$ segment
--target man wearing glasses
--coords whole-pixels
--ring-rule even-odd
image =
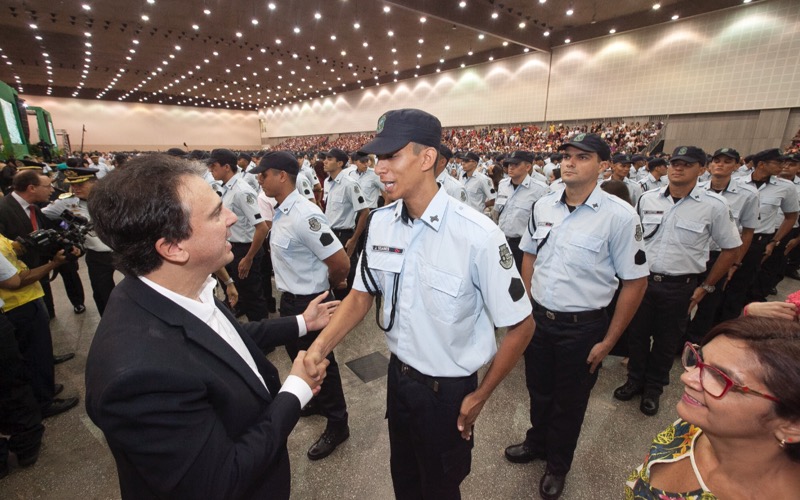
[[[668,170],[669,184],[662,189],[649,191],[641,196],[637,209],[641,218],[645,245],[650,271],[647,290],[640,306],[629,326],[629,344],[630,356],[628,380],[614,391],[614,398],[627,401],[642,393],[640,412],[650,416],[657,414],[659,409],[659,399],[664,387],[669,384],[669,374],[675,354],[685,333],[689,314],[708,293],[713,293],[715,286],[735,261],[741,240],[728,204],[722,196],[696,185],[706,160],[706,154],[702,149],[691,146],[682,146],[675,149]],[[705,271],[709,253],[709,239],[721,248],[719,256],[703,282],[699,283],[698,276]]]

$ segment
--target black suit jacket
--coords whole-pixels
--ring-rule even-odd
[[[299,419],[300,405],[297,397],[287,392],[279,393],[280,383],[277,371],[258,349],[282,344],[298,336],[297,320],[292,317],[240,325],[221,304],[217,304],[236,328],[253,357],[268,388],[268,392],[242,358],[204,322],[137,279],[128,277],[115,287],[91,345],[86,366],[86,405],[89,416],[104,433],[117,465],[122,497],[126,499],[224,499],[289,498],[290,476],[286,439]]]
[[[29,235],[33,230],[29,213],[26,212],[15,198],[10,193],[0,199],[0,233],[9,239],[13,240],[20,236]],[[41,258],[38,253],[30,251],[19,257],[28,267],[32,269],[41,265]],[[39,228],[43,228],[45,223],[45,219],[39,207],[34,205],[37,216],[37,221]]]

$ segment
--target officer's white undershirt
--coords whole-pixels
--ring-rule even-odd
[[[186,310],[205,323],[227,343],[246,363],[266,388],[264,381],[258,370],[253,357],[234,327],[215,304],[213,293],[216,280],[209,275],[196,301],[178,294],[140,275],[139,279],[154,290]],[[280,392],[289,392],[293,394],[300,400],[301,408],[306,405],[313,395],[311,389],[301,378],[290,374],[281,388]],[[302,314],[297,317],[299,336],[303,336],[308,332]]]

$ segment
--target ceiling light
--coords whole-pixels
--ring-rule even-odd
[[[520,22],[518,26],[519,26],[520,29],[525,28],[526,24],[525,22]]]
[[[389,13],[391,9],[389,6],[385,6],[384,5],[383,10],[385,13]]]
[[[87,4],[82,4],[82,9],[87,11],[91,10],[91,7]]]
[[[255,26],[259,24],[259,21],[255,18],[254,17],[251,21],[251,23]]]
[[[497,19],[499,16],[500,15],[496,12],[493,12],[491,15],[492,19]]]
[[[530,49],[526,47],[525,49],[524,47],[524,51],[525,53],[529,52]]]
[[[174,47],[176,51],[180,51],[181,49],[182,48],[178,45],[177,45]]]
[[[446,50],[450,50],[450,46],[449,45],[445,45],[444,48]]]
[[[195,30],[199,30],[199,25],[195,24],[193,24],[192,27]]]
[[[658,3],[654,4],[653,3],[652,9],[654,10],[656,10],[660,9],[661,5]]]
[[[493,55],[492,57],[491,55],[488,60],[491,61],[495,60],[494,59]]]
[[[543,34],[543,36],[547,37],[551,34],[550,33],[549,31],[545,31]]]
[[[36,38],[34,39],[41,41],[42,39],[42,37],[38,35],[34,37]]]
[[[366,41],[365,40],[362,44],[364,48],[368,47],[368,42]]]
[[[145,21],[149,21],[149,19],[150,19],[148,15],[144,14],[142,14],[141,17],[142,20]]]
[[[568,38],[564,40],[565,45],[566,44],[569,44],[571,41],[572,40]]]
[[[392,53],[396,53],[397,51],[396,47],[394,47],[391,49]]]
[[[461,1],[459,4],[459,7],[464,8],[466,7],[467,3],[465,1]]]
[[[322,15],[318,12],[317,11],[314,15],[314,18],[318,20],[321,19]]]
[[[750,0],[743,0],[743,3],[746,4],[750,3],[752,1]]]
[[[613,29],[609,30],[609,33],[612,34],[616,33],[616,29],[611,28]]]
[[[35,24],[31,24],[28,26],[32,29],[38,29],[38,26]]]
[[[673,20],[675,20],[679,19],[680,16],[678,14],[674,14],[671,18]]]
[[[299,27],[295,27],[293,31],[294,31],[294,33],[298,34],[302,31],[301,30]]]
[[[353,24],[353,28],[357,30],[358,29],[360,28],[360,23],[356,22]]]
[[[388,36],[390,37],[394,36],[394,32],[391,30],[390,29],[387,33]]]
[[[427,20],[427,18],[425,17],[420,17],[420,21],[421,23],[425,23]]]
[[[275,3],[270,2],[268,5],[268,8],[271,10],[275,10],[276,8],[276,7]]]
[[[483,40],[485,37],[485,35],[483,34],[479,34],[478,37],[478,39]]]
[[[504,41],[502,45],[504,46],[508,46],[509,42],[508,44],[508,41]]]
[[[276,44],[280,45],[282,43],[281,39],[276,39],[275,42]]]
[[[235,33],[236,37],[242,37],[243,35],[243,33],[241,32],[237,32]]]
[[[335,34],[334,34],[330,36],[330,39],[333,41],[335,41],[337,38]]]
[[[542,4],[546,3],[547,0],[539,0],[539,3]]]
[[[205,15],[210,15],[211,13],[211,11],[207,8],[203,10],[203,11]]]

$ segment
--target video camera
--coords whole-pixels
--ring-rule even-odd
[[[16,241],[23,245],[26,251],[36,252],[44,258],[52,259],[58,251],[63,250],[68,261],[72,261],[85,253],[85,238],[87,233],[93,229],[93,224],[86,218],[72,213],[68,210],[64,210],[59,216],[62,221],[59,230],[53,229],[39,229],[25,236],[17,237]],[[72,248],[78,248],[79,256],[72,255]]]

